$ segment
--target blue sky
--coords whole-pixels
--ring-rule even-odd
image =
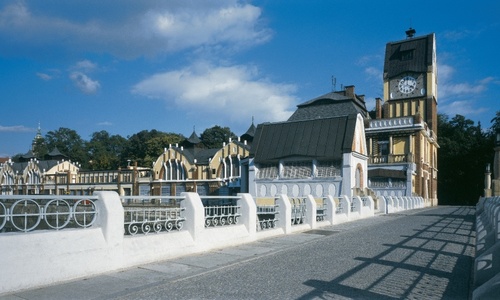
[[[85,140],[89,140],[93,132],[104,130],[126,137],[143,130],[155,129],[189,136],[195,127],[198,134],[215,125],[227,126],[238,135],[244,134],[255,117],[255,123],[286,120],[298,104],[331,91],[333,75],[338,89],[343,85],[355,85],[356,93],[365,95],[368,109],[374,108],[374,99],[382,96],[382,72],[385,46],[387,42],[401,40],[410,26],[416,29],[418,35],[436,33],[438,66],[438,110],[451,116],[462,114],[488,128],[496,110],[500,110],[500,81],[498,48],[500,44],[500,1],[485,1],[323,1],[263,0],[259,1],[207,0],[138,1],[134,0],[98,1],[81,0],[11,1],[0,1],[0,97],[2,105],[0,121],[0,156],[11,156],[28,151],[39,122],[43,133],[63,127],[73,129]]]

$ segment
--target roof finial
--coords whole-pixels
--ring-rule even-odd
[[[415,36],[416,30],[411,27],[409,29],[405,31],[405,32],[407,36],[407,38],[413,38],[414,34]]]

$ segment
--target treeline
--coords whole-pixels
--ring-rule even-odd
[[[144,130],[134,134],[125,138],[119,135],[111,135],[106,131],[94,132],[91,136],[90,140],[86,141],[74,130],[66,128],[60,128],[57,130],[47,132],[44,137],[36,139],[33,151],[36,157],[43,160],[49,152],[57,148],[61,153],[67,156],[75,163],[79,163],[83,169],[106,170],[114,170],[126,166],[130,163],[134,164],[136,161],[139,166],[151,167],[153,163],[164,150],[165,147],[183,142],[187,138],[181,134],[153,130]],[[205,130],[199,137],[206,148],[213,148],[222,147],[223,142],[227,142],[231,138],[236,138],[235,134],[227,127],[214,126]],[[19,161],[22,155],[21,153],[13,157],[13,161]]]
[[[446,114],[438,114],[438,143],[440,147],[438,151],[438,198],[440,204],[448,204],[473,205],[477,203],[478,197],[484,194],[484,176],[487,164],[491,164],[491,172],[493,169],[494,149],[495,139],[495,131],[500,129],[500,111],[496,111],[496,115],[491,121],[491,126],[487,129],[483,129],[480,123],[476,125],[474,121],[465,118],[464,116],[458,115],[450,119]]]

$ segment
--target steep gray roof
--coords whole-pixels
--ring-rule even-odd
[[[390,42],[386,44],[386,50],[384,68],[384,78],[390,78],[398,75],[404,72],[410,71],[417,72],[427,72],[427,67],[432,65],[434,41],[434,34],[430,34],[424,36],[416,37],[394,42]],[[412,50],[413,54],[411,59],[402,59],[404,53],[408,52]]]
[[[253,144],[252,143],[255,136],[256,128],[252,120],[252,124],[244,134],[240,136],[240,140],[242,141],[246,141],[248,145],[249,144]]]
[[[68,157],[60,152],[60,151],[56,146],[51,152],[46,155],[53,158],[56,157],[60,157],[65,158]]]
[[[255,163],[261,163],[276,162],[283,158],[292,157],[299,157],[307,160],[311,159],[324,160],[342,160],[342,154],[351,151],[355,128],[357,115],[352,113],[352,115],[332,118],[317,119],[300,121],[273,123],[266,123],[258,125],[252,148]]]
[[[331,92],[318,97],[298,105],[297,104],[297,109],[287,121],[293,121],[317,119],[328,118],[343,116],[348,116],[346,115],[361,113],[364,118],[368,116],[365,102],[359,96],[350,97],[346,96],[344,91],[339,92]]]
[[[39,168],[42,173],[44,170],[47,171],[58,164],[58,160],[43,160],[38,162],[37,164]],[[18,172],[21,173],[25,170],[29,163],[30,162],[15,162],[17,163],[13,163],[12,168],[14,172]]]
[[[190,143],[194,145],[198,144],[202,142],[200,138],[199,138],[195,132],[194,130],[193,133],[192,132],[191,136],[186,140]]]

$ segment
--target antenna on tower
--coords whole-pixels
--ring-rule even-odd
[[[336,76],[335,78],[332,74],[332,92],[335,92],[336,90]]]

